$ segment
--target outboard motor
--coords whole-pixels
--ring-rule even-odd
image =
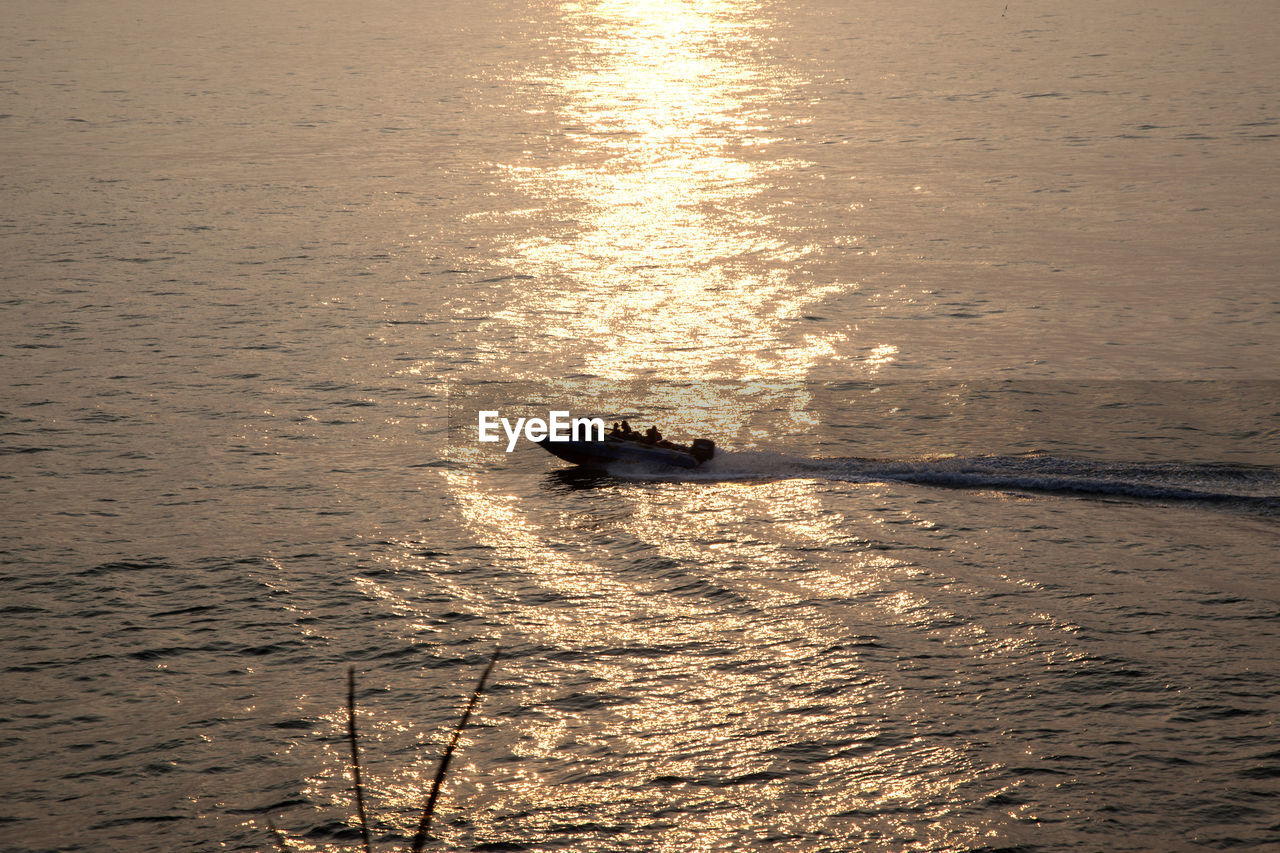
[[[690,448],[690,453],[700,464],[709,460],[714,456],[715,448],[714,441],[703,438],[693,439]]]

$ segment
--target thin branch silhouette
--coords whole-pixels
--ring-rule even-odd
[[[278,848],[281,853],[290,853],[286,838],[283,833],[270,818],[267,818],[266,823]]]
[[[354,788],[364,846],[366,853],[372,853],[372,848],[365,806],[361,773],[356,725],[355,692],[355,675],[353,666],[348,668],[348,731],[351,748],[351,760]]]
[[[483,693],[486,682],[499,657],[501,648],[497,648],[488,664],[482,673],[467,706],[455,728],[450,741],[443,753],[427,799],[418,829],[413,841],[412,849],[413,853],[421,853],[425,843],[440,790],[454,751],[474,709]]]

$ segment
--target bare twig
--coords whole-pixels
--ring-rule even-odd
[[[493,656],[482,673],[469,702],[454,730],[452,737],[442,756],[425,805],[424,810],[412,847],[413,853],[421,853],[429,830],[434,810],[442,784],[454,751],[474,709],[483,693],[486,682],[499,657],[500,649],[495,649]]]
[[[280,852],[281,853],[290,853],[290,851],[285,837],[281,830],[277,827],[269,816],[266,820],[267,825]]]
[[[354,788],[364,846],[366,853],[372,853],[372,848],[363,792],[356,725],[355,692],[355,680],[354,667],[349,667],[348,674],[348,730],[352,756],[351,760]]]

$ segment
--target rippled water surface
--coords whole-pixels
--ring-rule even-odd
[[[896,3],[655,0],[221,4],[11,2],[0,27],[0,324],[0,498],[0,668],[5,850],[275,850],[270,821],[297,851],[361,848],[347,762],[346,667],[354,666],[375,847],[406,850],[439,754],[495,646],[503,652],[448,777],[431,841],[435,849],[617,851],[1269,850],[1280,846],[1280,581],[1280,288],[1276,212],[1280,20],[1268,2]],[[622,464],[604,472],[573,471],[525,442],[509,454],[474,441],[477,411],[495,406],[523,415],[562,408],[718,440],[718,456],[693,472]]]

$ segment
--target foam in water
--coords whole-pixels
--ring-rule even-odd
[[[618,463],[609,467],[609,473],[622,479],[688,481],[720,481],[740,479],[820,479],[858,483],[895,482],[950,488],[990,489],[1173,500],[1275,504],[1280,502],[1280,472],[1258,467],[1165,463],[1153,464],[1113,463],[1060,458],[1039,454],[1009,456],[949,457],[893,460],[856,457],[809,458],[774,451],[719,451],[714,459],[694,471],[634,462]]]

